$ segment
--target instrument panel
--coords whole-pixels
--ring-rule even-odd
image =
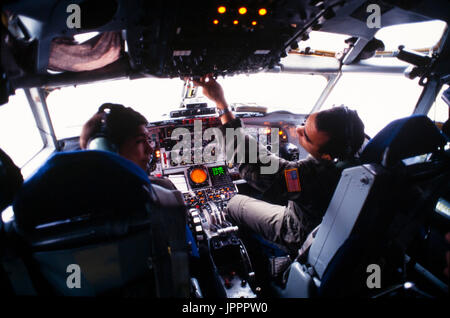
[[[217,137],[221,124],[218,117],[200,117],[169,120],[150,124],[148,128],[152,146],[155,150],[155,157],[150,168],[150,174],[157,176],[168,176],[183,173],[189,168],[189,174],[185,175],[187,186],[182,185],[180,191],[185,192],[187,187],[189,191],[209,185],[207,176],[220,177],[224,178],[229,175],[233,181],[241,179],[233,164],[227,164],[223,144],[226,136]],[[272,150],[273,141],[271,140],[273,135],[270,127],[258,125],[245,125],[245,133],[251,136],[258,142],[266,146],[268,150]],[[280,147],[288,142],[287,130],[276,127],[279,139],[273,142],[279,142]],[[205,172],[201,169],[193,169],[203,164]],[[208,170],[211,166],[220,167],[213,170]],[[220,175],[216,174],[220,171]]]
[[[209,116],[200,118],[183,118],[151,124],[148,128],[152,145],[155,150],[155,158],[151,167],[151,174],[158,177],[167,177],[183,195],[185,203],[189,209],[189,224],[198,244],[217,235],[238,229],[227,222],[224,213],[227,203],[238,191],[235,181],[240,178],[237,168],[232,165],[227,165],[222,149],[215,142],[214,138],[205,138],[207,129],[221,126],[219,118]],[[204,160],[207,151],[209,156],[208,160]]]
[[[231,297],[238,295],[251,298],[256,296],[249,283],[253,281],[254,274],[250,260],[245,247],[238,235],[238,227],[228,219],[226,208],[229,200],[239,192],[237,185],[246,182],[241,179],[237,165],[227,163],[224,148],[213,134],[208,134],[208,129],[218,129],[221,125],[219,118],[206,116],[191,118],[177,118],[161,122],[149,124],[148,128],[152,146],[156,152],[150,168],[150,175],[168,178],[182,194],[187,208],[187,223],[197,246],[199,246],[200,257],[213,262],[218,280],[217,284],[223,287],[223,293]],[[275,141],[280,147],[280,153],[289,145],[287,132],[291,127],[294,132],[296,126],[288,127],[278,127],[275,134],[270,124],[263,119],[258,123],[245,123],[245,132],[271,151]],[[230,272],[235,282],[234,287],[230,283]],[[230,264],[229,260],[238,257],[238,261]],[[275,135],[278,140],[271,140]]]
[[[243,183],[236,165],[227,163],[224,148],[216,139],[213,133],[208,133],[208,129],[218,129],[221,125],[220,118],[208,116],[198,116],[194,118],[178,118],[149,124],[148,128],[152,146],[155,150],[155,157],[151,166],[151,175],[159,177],[167,177],[183,194],[184,200],[189,209],[189,223],[197,241],[207,240],[238,229],[226,220],[225,214],[227,202],[239,191],[236,184]],[[245,125],[246,133],[271,150],[271,130],[269,126],[253,125]],[[277,135],[283,143],[286,138],[285,131],[280,129]]]
[[[238,192],[237,184],[245,183],[240,176],[237,165],[227,162],[225,154],[223,141],[229,139],[220,131],[221,123],[219,118],[205,113],[200,115],[170,119],[165,121],[150,123],[148,128],[152,146],[155,150],[155,155],[150,168],[150,174],[157,177],[167,177],[183,195],[185,203],[190,210],[190,225],[199,240],[205,237],[210,238],[236,228],[225,221],[223,214],[226,209],[227,202]],[[295,130],[295,126],[291,125],[280,126],[270,125],[266,116],[259,116],[259,122],[245,122],[245,133],[266,147],[270,152],[275,144],[280,147],[280,154],[290,147],[288,135],[289,130]],[[237,114],[248,120],[245,114]],[[274,118],[280,123],[279,116]],[[201,219],[208,223],[197,222]],[[222,138],[222,144],[217,140]],[[283,114],[283,118],[287,117]]]
[[[183,194],[186,205],[197,208],[205,204],[210,201],[215,202],[219,204],[230,199],[237,191],[236,185],[234,183],[226,166],[220,165],[216,166],[212,165],[208,167],[203,165],[187,167],[183,173],[175,173],[167,176],[173,183]]]

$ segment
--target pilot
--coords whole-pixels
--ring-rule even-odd
[[[149,163],[153,155],[154,150],[149,142],[148,131],[146,126],[148,122],[145,117],[131,108],[118,104],[105,103],[99,107],[98,112],[91,117],[83,126],[80,138],[80,145],[81,149],[96,149],[112,151],[133,162],[147,172]],[[151,182],[170,190],[177,190],[171,181],[165,178],[161,178],[149,176]]]
[[[227,209],[228,216],[241,228],[246,228],[268,240],[284,247],[291,256],[296,256],[310,232],[320,224],[339,180],[341,171],[336,164],[337,160],[346,161],[352,160],[364,141],[364,125],[356,112],[341,106],[336,107],[309,115],[304,125],[296,129],[300,144],[309,154],[308,158],[297,161],[288,161],[271,154],[272,160],[278,160],[278,169],[272,174],[261,174],[262,160],[255,163],[239,163],[239,171],[242,177],[253,187],[274,198],[284,198],[287,205],[278,205],[243,195],[236,195],[228,202]],[[222,87],[215,81],[211,75],[206,75],[193,83],[203,88],[203,94],[216,103],[223,128],[233,128],[242,127],[242,121],[235,117],[228,107]],[[247,140],[252,137],[246,136]]]

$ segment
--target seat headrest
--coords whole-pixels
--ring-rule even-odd
[[[150,182],[145,172],[132,162],[113,153],[95,150],[73,151],[53,154],[42,167],[24,183],[13,204],[17,226],[22,229],[33,229],[39,225],[90,215],[98,216],[103,215],[119,217],[140,209],[149,201],[149,197],[145,194],[144,186],[150,186]]]
[[[14,163],[10,157],[0,148],[0,212],[6,207],[11,204],[17,192],[23,184],[23,177],[20,170]]]
[[[360,158],[362,163],[379,163],[386,167],[394,165],[401,160],[423,154],[431,153],[442,147],[448,142],[448,138],[442,133],[428,117],[421,115],[414,115],[412,116],[396,120],[392,122],[379,132],[375,137],[371,139],[364,149]]]

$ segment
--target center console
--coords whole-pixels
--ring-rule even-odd
[[[177,162],[171,154],[177,142],[171,138],[175,128],[184,128],[190,135],[192,142],[192,153],[199,150],[203,151],[208,144],[209,141],[195,142],[194,119],[176,119],[169,121],[151,124],[149,129],[152,145],[155,150],[156,159],[152,167],[151,175],[168,178],[183,194],[184,200],[188,208],[188,225],[192,233],[199,252],[199,261],[203,266],[195,266],[212,272],[214,279],[214,288],[203,288],[202,285],[211,286],[212,282],[203,282],[199,279],[203,291],[211,296],[231,298],[255,298],[256,294],[252,287],[254,276],[251,263],[245,247],[238,235],[238,227],[230,222],[227,216],[226,208],[228,202],[238,191],[236,184],[240,178],[236,167],[227,165],[219,149],[212,149],[219,152],[214,162],[194,163],[188,160]],[[196,119],[202,121],[202,134],[206,128],[220,125],[216,117],[205,117]],[[212,275],[206,275],[210,280]],[[202,272],[195,275],[202,276]],[[197,149],[200,144],[201,149]]]

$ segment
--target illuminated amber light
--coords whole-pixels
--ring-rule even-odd
[[[194,183],[199,184],[205,182],[207,178],[207,174],[206,173],[203,169],[199,168],[195,168],[197,169],[193,169],[190,174],[190,178]]]
[[[257,21],[252,21],[252,23],[250,23],[254,26],[257,25]]]
[[[157,158],[160,158],[161,156],[160,150],[156,150],[156,152],[155,153]]]
[[[261,8],[260,10],[259,8],[258,14],[262,16],[266,15],[267,14],[267,10],[265,8]]]
[[[226,12],[226,7],[225,6],[221,6],[219,7],[218,8],[218,13],[222,14]]]
[[[243,15],[247,13],[247,8],[243,7],[241,7],[241,9],[240,7],[238,11],[239,13],[239,14]]]
[[[238,20],[235,20],[234,19],[233,24],[237,25],[239,22]]]
[[[219,22],[216,18],[214,21],[213,19],[213,24],[217,25]]]

